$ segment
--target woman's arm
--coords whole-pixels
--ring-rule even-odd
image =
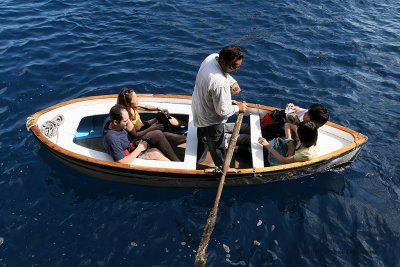
[[[286,139],[292,139],[292,134],[293,132],[296,138],[297,136],[297,125],[290,123],[288,123],[288,122],[284,124],[284,128],[285,134]]]
[[[143,136],[147,133],[154,130],[163,130],[163,125],[158,123],[154,123],[144,130],[140,131],[136,131],[134,126],[133,125],[132,121],[129,121],[127,127],[127,131],[130,132],[134,139],[135,138],[139,138]]]
[[[151,105],[145,105],[143,106],[138,106],[141,108],[145,110],[154,111],[159,111],[164,113],[168,116],[170,116],[168,109],[165,109],[161,108]]]
[[[265,138],[260,138],[259,141],[259,143],[271,153],[276,159],[282,163],[287,164],[287,163],[291,163],[295,162],[294,157],[295,156],[290,156],[284,157],[277,152],[268,142]]]

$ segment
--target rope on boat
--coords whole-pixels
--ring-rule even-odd
[[[35,117],[29,116],[26,121],[26,127],[27,131],[30,131],[31,127],[36,126],[38,125],[36,123],[32,123],[37,119],[33,118]]]
[[[64,120],[64,119],[63,115],[58,115],[51,120],[47,121],[41,126],[40,130],[46,137],[51,138],[52,138],[58,135],[58,127],[63,124]]]

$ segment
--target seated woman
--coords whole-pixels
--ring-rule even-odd
[[[186,141],[186,136],[162,131],[164,128],[163,124],[158,123],[156,117],[148,121],[142,122],[138,110],[158,110],[169,116],[168,110],[152,106],[147,105],[144,107],[139,106],[137,96],[134,90],[129,88],[123,88],[119,94],[118,97],[117,103],[124,106],[127,110],[129,115],[129,121],[127,127],[128,132],[135,138],[144,138],[149,140],[151,144],[160,149],[167,157],[173,161],[179,161],[179,159],[175,153],[169,142],[170,141],[178,144]],[[169,118],[171,125],[179,125],[179,121],[172,117]]]
[[[297,133],[299,141],[295,149],[293,140],[285,140],[286,142],[282,143],[281,142],[282,146],[286,146],[287,155],[284,154],[285,148],[281,149],[280,153],[264,138],[260,138],[259,142],[264,148],[268,150],[268,162],[271,166],[290,163],[297,162],[301,162],[310,160],[317,155],[317,149],[316,144],[318,137],[318,127],[314,122],[310,121],[303,121],[298,125],[297,129]],[[274,139],[270,142],[275,144],[279,143],[280,140]]]

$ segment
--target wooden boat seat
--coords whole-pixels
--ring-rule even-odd
[[[231,165],[232,168],[243,168],[244,165],[247,168],[260,168],[264,167],[263,150],[262,146],[258,144],[258,140],[261,135],[261,131],[260,118],[259,114],[249,114],[250,120],[249,119],[250,130],[251,144],[251,148],[252,162],[247,163],[248,159],[247,159],[241,155],[234,155]],[[211,168],[215,166],[213,162],[212,158],[208,150],[206,150],[202,157],[201,157],[198,168],[202,169],[207,168]]]
[[[260,117],[259,114],[250,114],[250,122],[251,144],[252,158],[253,168],[260,168],[264,167],[263,150],[262,146],[258,144],[258,138],[262,136],[261,133]]]

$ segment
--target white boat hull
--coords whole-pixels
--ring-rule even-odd
[[[158,105],[169,109],[171,113],[184,115],[188,117],[188,131],[186,147],[182,162],[164,162],[153,160],[136,159],[130,164],[124,164],[113,162],[111,157],[104,152],[81,146],[76,141],[77,131],[82,118],[101,114],[107,114],[112,105],[116,104],[116,95],[107,95],[77,99],[58,104],[35,114],[28,118],[27,125],[41,144],[57,158],[67,165],[81,172],[98,178],[151,186],[182,187],[210,187],[217,186],[220,175],[207,168],[199,168],[197,156],[197,131],[192,122],[191,106],[191,99],[187,96],[163,95],[139,95],[139,101],[148,104]],[[318,172],[322,172],[342,165],[351,163],[357,156],[367,141],[367,137],[359,133],[339,125],[329,122],[319,129],[318,149],[319,153],[317,158],[306,162],[299,162],[271,167],[263,167],[262,150],[256,141],[261,134],[259,124],[260,118],[274,108],[255,104],[249,104],[249,121],[251,125],[252,147],[252,166],[245,168],[240,168],[233,172],[228,173],[225,182],[227,186],[237,186],[267,183],[277,181],[291,180]],[[58,115],[64,115],[64,122],[57,130],[57,136],[48,139],[40,130],[43,124]]]

